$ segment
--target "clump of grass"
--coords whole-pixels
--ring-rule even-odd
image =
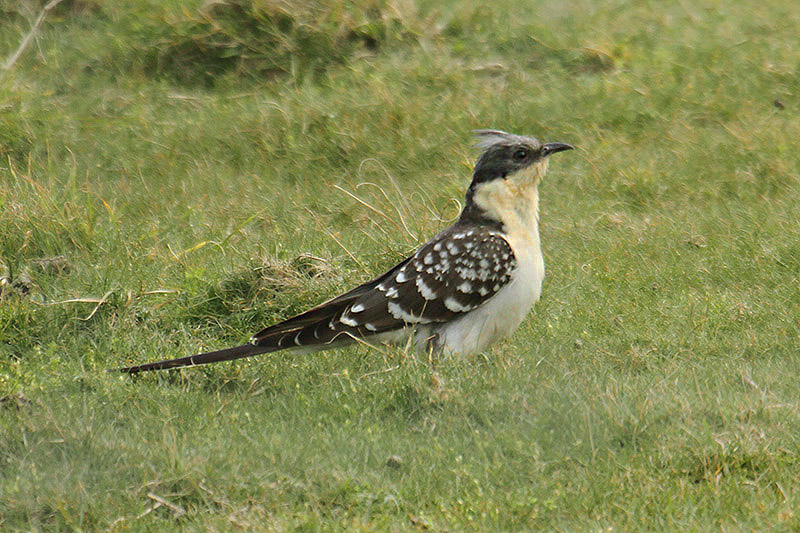
[[[241,269],[209,289],[208,296],[204,308],[214,314],[227,314],[273,302],[284,292],[289,292],[295,299],[303,289],[308,289],[310,281],[320,281],[333,276],[333,270],[324,259],[304,254],[290,261],[281,261],[266,257],[261,264],[253,268]]]
[[[272,323],[286,317],[300,312],[337,292],[343,284],[342,278],[326,259],[306,254],[302,254],[290,260],[282,260],[265,257],[257,263],[236,270],[221,280],[210,283],[199,279],[195,281],[199,284],[196,291],[188,291],[182,297],[185,320],[199,326],[221,327],[239,332],[251,330],[255,327]]]
[[[342,63],[352,58],[390,44],[414,41],[422,24],[413,3],[372,0],[321,2],[314,0],[291,2],[280,0],[222,0],[205,2],[197,11],[167,16],[160,22],[162,34],[160,38],[144,44],[147,70],[152,74],[171,76],[183,82],[212,82],[217,75],[230,72],[263,76],[277,76],[289,73],[300,75],[324,71],[331,65]]]

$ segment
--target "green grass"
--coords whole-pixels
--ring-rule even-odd
[[[790,0],[768,0],[752,8],[721,2],[522,2],[304,2],[300,5],[239,0],[204,11],[199,2],[72,0],[51,12],[37,39],[0,82],[0,529],[7,530],[518,530],[797,530],[800,526],[800,201],[800,119],[800,13]],[[302,356],[278,353],[250,360],[133,379],[104,372],[109,368],[241,343],[256,330],[380,273],[456,217],[475,157],[469,131],[487,126],[575,144],[579,150],[556,156],[542,190],[542,240],[548,271],[541,303],[512,339],[476,357],[427,362],[397,349],[354,348]],[[28,1],[0,0],[0,59],[13,53],[38,12]]]

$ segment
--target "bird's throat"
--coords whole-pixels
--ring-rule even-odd
[[[476,204],[485,214],[488,218],[501,222],[507,233],[532,232],[538,235],[539,198],[538,191],[538,186],[545,169],[540,166],[536,165],[506,179],[499,179],[483,184],[475,193],[473,198]]]

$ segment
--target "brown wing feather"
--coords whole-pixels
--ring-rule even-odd
[[[410,325],[442,323],[455,318],[479,306],[508,284],[516,265],[516,259],[507,241],[497,233],[484,228],[456,226],[449,228],[419,249],[414,256],[374,282],[358,296],[342,302],[345,306],[336,317],[331,317],[330,329],[338,329],[337,324],[342,324],[342,330],[354,334],[373,334],[400,329]]]
[[[516,259],[508,242],[500,235],[484,228],[455,226],[447,230],[421,248],[412,259],[398,269],[397,274],[377,286],[383,296],[405,313],[419,319],[423,323],[435,323],[450,320],[479,306],[495,294],[511,280],[512,273],[516,267]],[[358,301],[368,307],[380,305],[374,293]]]
[[[516,265],[515,257],[507,241],[497,233],[481,227],[464,227],[458,225],[447,229],[423,246],[411,257],[403,261],[381,276],[296,316],[262,330],[252,338],[253,345],[278,349],[316,345],[320,347],[353,343],[355,338],[363,338],[419,324],[433,324],[448,321],[479,306],[507,284]]]

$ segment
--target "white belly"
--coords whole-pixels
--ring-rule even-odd
[[[510,283],[484,304],[472,311],[438,329],[439,343],[445,352],[464,354],[480,352],[493,343],[512,334],[517,329],[541,294],[541,288],[544,275],[544,264],[540,248],[537,246],[527,254],[515,253],[519,262]]]

